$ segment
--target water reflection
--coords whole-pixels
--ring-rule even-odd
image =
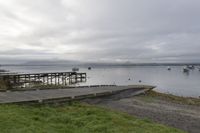
[[[183,74],[186,76],[189,76],[190,75],[190,71],[186,71],[184,72],[183,70]]]

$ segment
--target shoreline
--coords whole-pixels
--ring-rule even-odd
[[[131,95],[135,92],[127,91],[118,93],[114,93],[111,95],[102,95],[98,97],[87,97],[76,100],[80,101],[81,106],[85,104],[85,103],[90,104],[87,109],[90,111],[90,106],[93,106],[97,108],[102,108],[111,111],[110,115],[113,112],[125,113],[124,114],[130,115],[130,117],[136,118],[139,120],[145,120],[147,123],[151,121],[156,124],[160,124],[169,127],[173,127],[177,129],[180,129],[187,132],[196,133],[200,130],[199,122],[200,124],[200,99],[194,98],[187,98],[176,96],[169,94],[165,94],[154,91],[151,89],[142,93],[138,93],[137,95]],[[25,106],[29,106],[35,108],[39,107],[43,108],[47,106],[51,107],[51,105],[49,104],[42,103],[38,105],[25,105],[27,104],[15,106],[12,110],[12,106],[17,104],[4,105],[6,106],[2,105],[0,107],[8,106],[10,109],[10,111],[14,111],[14,110]],[[74,102],[65,101],[64,103],[54,102],[56,103],[51,103],[53,106],[56,105],[55,109],[69,104],[69,105]],[[24,108],[25,111],[28,108]],[[154,128],[154,124],[152,128]],[[96,125],[91,125],[94,126]]]
[[[166,101],[170,101],[175,103],[182,104],[195,105],[200,106],[200,98],[194,97],[192,97],[180,96],[168,93],[164,93],[153,90],[152,90],[147,93],[143,95],[143,97],[150,98],[158,98],[162,99]]]
[[[85,100],[84,102],[102,107],[122,112],[127,113],[130,115],[135,116],[142,119],[146,118],[158,123],[184,130],[184,131],[192,133],[198,133],[200,130],[200,125],[199,127],[200,119],[200,99],[196,98],[188,98],[176,96],[169,94],[165,94],[153,91],[149,91],[149,92],[145,94],[132,97],[117,99],[116,99],[112,97],[106,97],[99,99]]]

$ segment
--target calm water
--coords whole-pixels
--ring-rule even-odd
[[[193,70],[192,70],[187,74],[182,72],[182,66],[173,66],[171,67],[171,71],[168,71],[166,66],[137,66],[127,67],[121,66],[123,67],[93,67],[91,71],[87,70],[87,68],[81,67],[80,68],[80,72],[86,72],[88,77],[88,78],[86,83],[82,83],[79,85],[88,85],[107,84],[126,85],[137,84],[141,84],[154,85],[158,87],[155,89],[161,92],[171,93],[177,95],[183,96],[198,97],[200,96],[200,73],[197,69]],[[65,66],[6,66],[2,67],[1,66],[1,70],[3,68],[11,71],[12,72],[23,72],[27,73],[42,72],[52,72],[67,71],[71,71],[71,67]],[[138,81],[141,80],[141,83]]]

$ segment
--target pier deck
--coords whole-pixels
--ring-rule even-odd
[[[151,86],[140,86],[136,85],[134,86],[95,86],[91,87],[89,86],[73,88],[59,89],[54,89],[38,90],[20,91],[0,92],[0,104],[9,103],[33,103],[44,103],[66,101],[81,99],[101,96],[110,95],[118,93],[125,91],[129,91],[130,90],[134,92],[133,95],[140,94],[138,93],[143,93],[155,87]]]
[[[68,72],[53,72],[49,73],[37,73],[19,74],[4,74],[0,75],[0,79],[5,81],[9,81],[13,86],[21,85],[29,83],[41,83],[46,85],[48,84],[53,85],[51,84],[58,85],[62,84],[60,85],[74,84],[80,82],[85,82],[87,77],[86,73]]]

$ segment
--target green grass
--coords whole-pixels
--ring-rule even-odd
[[[0,105],[0,132],[3,133],[183,133],[180,130],[162,125],[160,124],[156,124],[146,119],[141,119],[135,118],[126,114],[121,113],[102,108],[84,104],[78,103],[71,103],[70,105],[56,106],[51,106],[44,105],[39,106],[21,105]]]
[[[185,97],[177,96],[170,94],[161,93],[151,90],[153,91],[150,91],[144,95],[139,96],[144,99],[142,100],[145,100],[151,102],[153,100],[160,99],[165,101],[169,101],[175,103],[182,104],[193,105],[200,106],[200,100],[199,98]]]

